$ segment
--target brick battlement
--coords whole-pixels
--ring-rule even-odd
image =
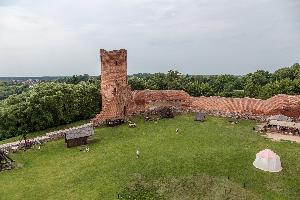
[[[257,116],[267,116],[280,114],[299,119],[300,117],[300,95],[277,95],[269,99],[265,100],[250,98],[228,98],[215,96],[209,97],[192,97],[184,91],[174,90],[152,90],[132,91],[127,80],[127,51],[124,49],[109,51],[101,49],[100,51],[101,63],[101,84],[102,106],[102,112],[93,119],[94,126],[100,125],[107,119],[118,117],[126,120],[127,117],[133,114],[140,114],[159,107],[163,107],[167,106],[179,111],[200,111],[227,116],[232,115],[243,117],[257,118]]]

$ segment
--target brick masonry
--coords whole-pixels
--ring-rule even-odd
[[[269,116],[278,114],[282,114],[294,118],[299,119],[300,115],[300,95],[295,96],[287,95],[280,94],[266,100],[255,99],[251,98],[236,98],[214,97],[192,97],[192,108],[195,110],[202,110],[210,112],[231,113],[238,115],[248,115],[249,117],[254,116]]]
[[[102,112],[91,121],[96,125],[103,123],[106,119],[115,118],[125,118],[128,114],[128,107],[131,100],[132,99],[131,88],[128,84],[127,77],[127,51],[124,49],[111,51],[107,51],[102,49],[100,50],[101,70],[101,85],[102,107]]]
[[[289,95],[278,95],[266,100],[255,99],[251,98],[228,98],[215,96],[211,97],[192,97],[184,91],[174,90],[152,90],[132,91],[127,80],[127,52],[125,49],[109,51],[101,49],[100,51],[101,67],[101,84],[102,106],[102,112],[95,117],[92,121],[95,127],[104,123],[106,119],[117,118],[121,118],[126,119],[129,115],[140,114],[156,108],[168,106],[178,111],[201,111],[216,115],[229,116],[235,116],[247,118],[263,118],[271,115],[280,114],[299,119],[300,117],[300,95],[293,96]]]

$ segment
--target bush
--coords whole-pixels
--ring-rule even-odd
[[[4,139],[22,134],[28,132],[36,131],[84,119],[92,118],[95,114],[99,112],[100,107],[100,98],[99,85],[97,84],[82,83],[78,84],[55,83],[44,83],[36,85],[29,90],[19,95],[13,95],[0,103],[0,139]]]

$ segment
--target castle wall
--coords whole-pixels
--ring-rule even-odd
[[[231,116],[236,116],[248,118],[263,118],[271,115],[282,114],[291,117],[300,119],[300,96],[282,95],[278,95],[266,100],[263,100],[251,98],[228,98],[215,96],[213,97],[192,97],[184,91],[174,90],[150,90],[132,91],[127,80],[127,51],[123,49],[119,50],[109,51],[102,50],[100,51],[101,61],[101,84],[102,106],[102,112],[92,120],[95,126],[102,124],[106,119],[115,118],[125,118],[131,115],[140,114],[161,107],[170,107],[177,111],[200,111],[209,113],[214,115]]]
[[[251,118],[260,118],[272,115],[282,114],[291,117],[296,118],[300,118],[300,96],[282,95],[278,95],[266,100],[250,98],[231,98],[214,96],[210,97],[191,97],[185,91],[167,90],[154,91],[152,90],[144,90],[142,91],[133,91],[133,98],[132,105],[130,108],[130,114],[143,113],[156,108],[166,106],[178,111],[189,111],[196,112],[200,111],[209,113],[214,115],[231,116],[237,116]]]
[[[139,91],[132,91],[132,100],[129,109],[129,113],[132,114],[136,114],[145,112],[149,110],[152,110],[159,107],[171,107],[176,110],[181,111],[188,109],[192,103],[189,94],[184,91],[180,90],[141,90]]]
[[[277,95],[265,101],[265,108],[264,112],[268,115],[281,114],[294,118],[300,118],[300,95],[289,95],[279,94],[281,95]]]
[[[282,114],[296,119],[300,117],[300,96],[298,95],[294,96],[290,95],[284,95],[280,94],[282,95],[277,95],[269,99],[265,100],[256,99],[250,98],[236,98],[214,97],[192,97],[192,109],[194,110],[205,111],[215,113],[219,112],[221,113],[236,114],[236,115],[253,117],[258,116],[269,116],[273,115]]]
[[[250,98],[229,98],[214,96],[216,97],[192,97],[192,106],[194,110],[202,110],[212,112],[233,113],[247,113],[258,114],[262,114],[262,109],[260,108],[264,105],[264,101],[262,100]]]

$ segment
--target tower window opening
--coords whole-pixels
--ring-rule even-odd
[[[127,107],[125,105],[124,108],[123,113],[125,117],[127,114]]]
[[[115,61],[115,65],[118,65],[118,61]]]

